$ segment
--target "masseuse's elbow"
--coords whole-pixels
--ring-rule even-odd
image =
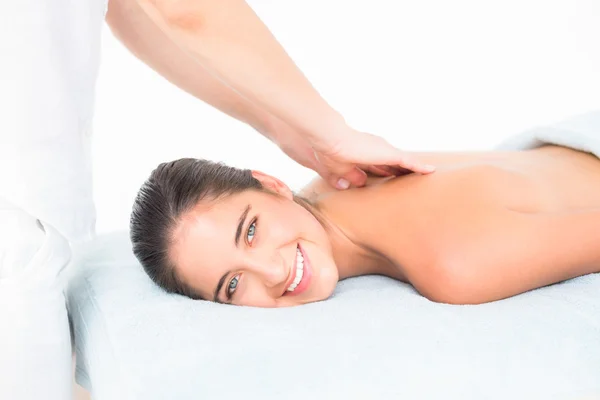
[[[183,30],[194,31],[200,30],[204,25],[204,18],[207,13],[207,8],[213,6],[214,1],[208,0],[137,0],[138,4],[150,14],[154,14],[154,17],[159,19],[168,26],[175,27]]]

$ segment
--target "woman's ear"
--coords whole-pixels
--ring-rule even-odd
[[[280,195],[290,200],[294,199],[293,198],[293,194],[289,187],[284,183],[278,179],[267,174],[263,173],[259,171],[252,170],[251,172],[253,177],[259,181],[265,189]]]

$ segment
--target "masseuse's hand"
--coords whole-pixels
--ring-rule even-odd
[[[315,171],[327,181],[330,185],[339,189],[347,189],[350,185],[360,187],[365,185],[367,178],[366,172],[381,176],[397,176],[406,174],[412,171],[419,173],[426,174],[433,172],[435,167],[421,163],[409,154],[394,147],[381,137],[348,128],[337,136],[311,141],[285,125],[281,124],[277,128],[275,141],[286,154],[302,165]]]

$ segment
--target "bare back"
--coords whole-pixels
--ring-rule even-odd
[[[426,153],[415,154],[419,159],[437,166],[436,173],[429,175],[412,174],[396,178],[371,178],[367,187],[338,193],[317,180],[303,190],[302,194],[312,196],[327,213],[338,222],[356,239],[386,253],[396,266],[394,277],[416,284],[428,277],[417,275],[442,254],[448,254],[457,243],[461,244],[462,257],[468,260],[471,249],[462,242],[479,240],[480,246],[494,248],[497,253],[502,252],[502,248],[484,240],[507,241],[518,226],[502,216],[509,210],[517,214],[550,215],[590,210],[589,218],[595,219],[596,226],[600,227],[600,160],[593,155],[558,146],[545,146],[534,150],[510,152]],[[539,283],[552,283],[559,273]],[[488,254],[497,258],[507,255],[506,254]],[[585,266],[576,271],[587,271],[591,267]],[[488,234],[493,223],[494,233]],[[545,243],[550,247],[557,243]],[[600,249],[600,238],[596,245]],[[567,279],[572,274],[564,274]]]
[[[444,208],[450,211],[459,204],[448,203],[451,198],[457,200],[476,191],[498,191],[497,201],[509,201],[513,206],[533,212],[545,212],[581,208],[600,207],[600,160],[593,155],[564,147],[548,145],[534,150],[510,152],[414,153],[421,161],[438,166],[435,174],[424,176],[412,174],[396,178],[369,177],[366,189],[370,193],[380,193],[382,184],[386,182],[385,199],[399,191],[404,196],[416,197],[415,201],[419,203],[425,202],[430,190],[445,190]],[[337,191],[320,178],[316,178],[299,193],[313,200],[324,193]],[[386,200],[374,198],[377,207],[384,206],[378,202]],[[380,187],[375,191],[369,190],[372,187]],[[423,185],[424,178],[430,181]],[[462,182],[457,186],[457,180]],[[423,186],[429,189],[425,191]]]

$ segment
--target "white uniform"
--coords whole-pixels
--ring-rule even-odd
[[[0,399],[62,400],[71,398],[71,349],[66,309],[59,274],[71,257],[69,244],[89,240],[94,234],[95,217],[92,192],[90,145],[95,85],[99,65],[100,37],[108,0],[19,0],[4,2],[0,15],[0,370]]]

